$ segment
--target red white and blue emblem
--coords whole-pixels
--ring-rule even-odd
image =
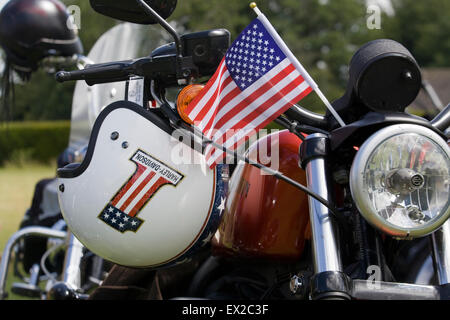
[[[159,190],[166,185],[177,186],[185,176],[164,164],[150,155],[139,149],[130,160],[135,163],[137,167],[135,172],[132,176],[116,194],[99,215],[98,218],[113,228],[122,233],[129,231],[136,232],[144,221],[137,217],[139,213],[155,194]]]

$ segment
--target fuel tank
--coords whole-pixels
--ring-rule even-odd
[[[221,224],[212,242],[214,255],[250,258],[258,258],[272,260],[295,260],[301,257],[304,250],[306,240],[310,238],[310,230],[308,204],[308,198],[306,194],[289,184],[270,175],[266,175],[259,169],[241,161],[237,166],[230,180],[230,190]],[[306,186],[306,174],[299,166],[299,149],[302,142],[297,136],[286,130],[262,137],[249,148],[247,156],[267,166],[278,170],[290,178]],[[262,162],[261,153],[257,150],[266,150],[267,158],[272,158],[269,164]],[[274,166],[277,156],[278,152],[278,167]]]

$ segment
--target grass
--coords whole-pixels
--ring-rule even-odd
[[[16,232],[23,217],[27,209],[30,207],[34,191],[35,184],[40,180],[44,178],[49,178],[55,176],[56,167],[46,165],[32,164],[21,167],[9,165],[0,168],[0,252],[2,252],[10,236]]]

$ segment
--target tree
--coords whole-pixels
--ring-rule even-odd
[[[320,87],[331,102],[342,96],[345,90],[348,73],[347,67],[352,56],[359,47],[370,40],[387,37],[399,41],[409,49],[423,67],[434,66],[449,66],[450,39],[447,34],[450,29],[450,1],[446,0],[417,1],[413,0],[393,0],[394,16],[382,15],[382,30],[369,30],[366,24],[368,16],[365,0],[259,0],[258,5],[275,27],[290,48]],[[234,0],[179,0],[178,6],[169,22],[175,22],[180,29],[192,32],[218,28],[225,28],[232,32],[232,40],[248,25],[255,16],[248,6],[250,1]],[[39,71],[33,77],[31,83],[16,87],[16,108],[14,112],[14,120],[69,119],[74,84],[56,84],[53,78]],[[87,53],[100,35],[119,22],[94,12],[87,0],[63,0],[66,5],[78,5],[81,10],[81,29],[79,34]],[[312,93],[302,101],[302,105],[316,111],[325,111],[324,104]]]
[[[397,0],[393,2],[393,7],[395,11],[395,16],[385,18],[383,24],[387,36],[398,41],[407,47],[412,53],[422,67],[450,67],[450,39],[449,35],[450,27],[450,1],[446,0],[429,0],[425,1],[407,0]]]
[[[382,31],[371,31],[366,28],[366,6],[364,0],[342,0],[338,1],[318,0],[259,0],[258,5],[275,27],[295,55],[308,71],[330,101],[342,96],[346,87],[347,73],[347,66],[352,56],[358,47],[368,41],[382,36]],[[236,37],[251,21],[255,16],[249,8],[249,2],[240,0],[211,0],[207,1],[199,0],[181,1],[174,16],[187,30],[196,31],[214,28],[226,28],[232,32],[232,38]],[[302,105],[316,111],[324,111],[325,107],[316,95],[312,94],[302,101]]]

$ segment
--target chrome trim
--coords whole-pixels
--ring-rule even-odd
[[[81,268],[80,270],[81,263],[84,253],[83,254],[84,247],[78,239],[69,231],[67,238],[68,240],[63,270],[62,281],[66,284],[72,289],[76,291],[81,288]]]
[[[425,226],[410,229],[398,227],[386,221],[375,212],[364,185],[364,175],[365,167],[370,157],[376,148],[386,140],[397,135],[411,133],[415,133],[423,136],[433,141],[446,153],[450,160],[450,148],[446,142],[438,134],[427,128],[418,125],[406,124],[399,124],[384,128],[371,136],[360,148],[353,162],[350,174],[350,183],[351,193],[358,210],[369,223],[390,236],[402,238],[411,238],[422,237],[432,233],[440,227],[450,217],[450,206],[447,207],[447,211],[434,221],[434,223],[423,225]]]
[[[65,239],[68,234],[64,231],[60,231],[49,228],[39,227],[27,227],[17,232],[11,236],[6,245],[2,255],[0,266],[0,299],[6,298],[5,288],[11,254],[17,242],[21,239],[26,236],[40,236],[50,238]]]
[[[351,296],[354,298],[364,300],[440,300],[441,298],[439,287],[431,286],[401,283],[381,282],[374,282],[363,280],[352,280],[352,287]]]
[[[335,234],[335,225],[328,208],[313,198],[309,196],[309,206],[312,235],[312,245],[314,260],[315,273],[320,273],[330,271],[334,271],[343,272],[342,267],[339,248],[337,238]],[[321,158],[315,158],[307,163],[306,167],[307,185],[310,190],[327,200],[331,199],[328,184],[329,178],[328,171],[325,159]],[[322,134],[314,134],[307,137],[307,141],[309,139],[326,136]]]
[[[437,276],[440,285],[446,284],[450,283],[450,219],[441,228],[431,235],[433,251],[433,256],[435,260],[435,264]]]

